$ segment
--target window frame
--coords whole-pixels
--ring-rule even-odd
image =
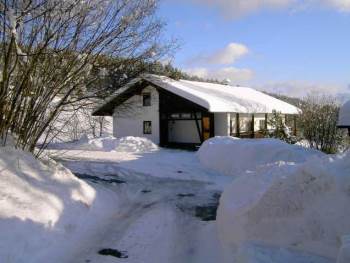
[[[264,119],[260,119],[259,122],[259,129],[261,130],[265,130],[266,124],[266,120]]]
[[[151,93],[147,92],[143,93],[142,94],[142,105],[143,107],[147,107],[152,106],[151,99]],[[148,100],[145,100],[146,95],[148,98]],[[145,101],[149,101],[149,103],[145,103]]]
[[[143,121],[143,133],[144,135],[148,135],[152,134],[152,121]],[[149,130],[150,128],[149,132],[146,128],[146,125],[149,125]]]

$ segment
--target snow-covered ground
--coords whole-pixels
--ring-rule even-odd
[[[178,180],[137,175],[136,177],[130,174],[126,177],[117,177],[125,182],[120,184],[109,181],[116,177],[109,176],[101,178],[87,178],[93,185],[102,185],[123,195],[127,201],[124,203],[122,212],[109,223],[104,231],[97,235],[90,242],[85,244],[85,249],[78,251],[75,256],[81,262],[116,262],[116,258],[109,256],[101,256],[97,252],[104,248],[112,248],[122,252],[124,257],[122,262],[132,262],[159,263],[168,262],[172,263],[183,262],[196,262],[201,263],[222,262],[219,244],[217,237],[217,229],[215,221],[202,221],[208,216],[213,216],[209,207],[218,205],[218,191],[207,189],[208,184],[203,182]]]
[[[329,156],[301,147],[288,145],[276,140],[242,140],[226,137],[218,137],[207,141],[198,152],[163,149],[142,138],[129,137],[118,139],[111,137],[94,139],[83,138],[76,142],[51,145],[46,153],[69,168],[76,176],[61,165],[51,161],[44,163],[35,160],[30,154],[7,147],[0,149],[0,260],[7,262],[53,262],[147,262],[151,263],[176,262],[284,263],[334,263],[341,247],[338,263],[350,262],[348,255],[350,226],[349,213],[350,166],[349,155]],[[220,203],[217,218],[215,213],[220,197]]]
[[[83,157],[72,160],[65,159],[64,163],[72,166],[72,170],[80,179],[76,177],[68,170],[61,165],[51,161],[46,163],[36,160],[30,154],[5,146],[0,153],[1,176],[0,181],[0,260],[7,262],[116,262],[116,257],[99,253],[114,254],[122,258],[123,262],[147,262],[151,263],[176,262],[220,262],[219,243],[217,239],[217,228],[214,219],[220,193],[219,186],[210,182],[191,180],[195,172],[202,173],[205,169],[200,167],[198,160],[190,168],[191,160],[195,160],[194,153],[178,151],[171,151],[165,155],[169,157],[174,154],[176,159],[168,160],[167,164],[183,160],[179,164],[175,164],[162,175],[162,170],[166,165],[158,157],[162,155],[162,151],[155,156],[159,163],[158,167],[155,159],[147,163],[154,168],[145,172],[135,169],[129,171],[125,168],[120,170],[115,166],[109,166],[112,162],[98,166],[85,167],[90,162]],[[129,147],[123,148],[142,160],[144,154],[154,152],[153,145],[143,146],[142,139],[127,138]],[[104,148],[100,151],[87,151],[90,155],[117,154]],[[208,172],[204,177],[214,176],[221,177],[216,172]],[[156,171],[159,176],[151,176],[151,171]],[[186,158],[188,167],[181,167]],[[58,150],[62,155],[67,153],[63,150]],[[193,175],[185,175],[188,171]]]
[[[98,176],[121,174],[127,175],[132,174],[137,174],[146,175],[163,178],[170,178],[182,180],[194,180],[212,183],[213,188],[224,189],[222,188],[234,179],[223,175],[220,172],[209,169],[202,165],[194,152],[160,148],[147,139],[134,137],[127,137],[119,139],[111,137],[103,137],[105,138],[89,139],[84,138],[74,143],[68,143],[49,147],[48,154],[76,173]]]

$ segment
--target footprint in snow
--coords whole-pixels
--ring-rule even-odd
[[[128,258],[127,252],[125,251],[120,251],[116,249],[107,248],[105,249],[100,249],[102,250],[98,251],[98,254],[106,256],[111,256],[119,258]]]

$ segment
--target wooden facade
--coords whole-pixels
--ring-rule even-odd
[[[214,113],[209,113],[207,109],[182,97],[179,96],[158,87],[159,97],[159,107],[160,129],[160,146],[176,147],[180,146],[184,147],[188,146],[190,148],[194,146],[199,145],[204,141],[209,138],[214,137]],[[196,129],[200,143],[177,143],[169,141],[169,122],[175,122],[182,120],[192,121],[195,123]]]

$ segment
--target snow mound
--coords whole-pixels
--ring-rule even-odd
[[[58,258],[62,259],[61,254],[69,255],[70,251],[74,249],[74,245],[85,232],[84,228],[100,218],[97,212],[108,204],[117,204],[113,196],[98,192],[82,180],[78,179],[66,168],[52,161],[45,164],[34,158],[32,154],[9,147],[0,147],[0,231],[1,235],[0,244],[0,258],[8,262],[23,262],[24,257],[26,262],[57,262],[51,258]]]
[[[330,259],[323,257],[317,256],[312,254],[300,252],[300,251],[282,248],[276,247],[272,247],[259,244],[255,244],[251,242],[241,246],[238,251],[237,256],[236,263],[334,263],[334,261]]]
[[[252,240],[275,246],[293,249],[333,259],[334,263],[341,244],[342,237],[350,233],[350,151],[345,154],[331,157],[320,157],[311,159],[304,163],[296,165],[287,164],[259,169],[255,172],[239,177],[229,186],[225,190],[221,198],[217,217],[220,236],[225,252],[233,257],[238,248],[243,244]]]
[[[129,136],[120,138],[116,138],[112,136],[109,136],[97,138],[90,138],[85,135],[79,140],[74,142],[64,143],[56,143],[49,146],[48,149],[57,149],[78,150],[99,151],[112,152],[110,151],[127,152],[148,152],[158,150],[158,146],[148,139],[146,138]]]
[[[116,146],[114,150],[116,151],[129,152],[145,152],[158,150],[158,146],[148,139],[140,137],[127,136],[122,138],[117,139],[117,141]]]
[[[208,168],[216,170],[227,175],[237,175],[246,171],[253,171],[260,167],[274,164],[280,162],[297,163],[301,163],[313,156],[323,156],[324,154],[318,151],[306,149],[300,146],[292,145],[286,143],[280,140],[274,139],[240,139],[232,137],[215,137],[204,142],[197,153],[201,163]]]

